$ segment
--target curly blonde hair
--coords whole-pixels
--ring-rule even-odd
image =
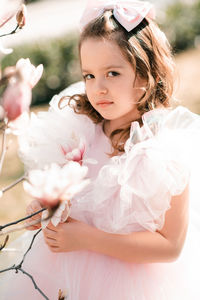
[[[114,17],[112,11],[109,10],[104,12],[101,16],[87,24],[80,36],[79,49],[79,54],[83,42],[88,38],[101,39],[105,39],[114,42],[118,45],[126,59],[131,63],[136,74],[146,81],[146,87],[143,95],[138,101],[137,108],[142,118],[142,114],[148,111],[161,106],[166,107],[170,107],[170,101],[173,91],[174,64],[170,46],[164,34],[155,23],[153,20],[146,18],[135,28],[132,31],[128,32],[122,27]],[[88,99],[86,94],[77,94],[71,97],[70,96],[69,106],[72,100],[75,100],[76,105],[73,107],[76,113],[85,114],[97,124],[103,121],[103,117],[93,108]],[[115,152],[124,152],[124,144],[128,138],[130,133],[130,124],[125,128],[117,129],[111,133],[110,138]],[[138,123],[142,124],[141,118],[140,118]]]

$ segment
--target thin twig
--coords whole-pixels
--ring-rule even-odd
[[[41,218],[37,220],[35,220],[27,224],[24,224],[20,225],[13,229],[8,229],[6,230],[1,227],[5,227],[4,228],[9,226],[14,225],[24,220],[28,219],[37,214],[43,211],[44,210],[46,210],[46,208],[44,208],[39,211],[22,219],[15,221],[17,222],[12,222],[12,223],[1,226],[0,227],[0,236],[14,232],[19,231],[24,229],[38,224],[42,222],[42,221],[49,220],[52,216],[53,215],[53,211],[50,211],[49,214],[46,218]]]
[[[19,178],[15,181],[1,190],[2,193],[5,193],[6,192],[16,185],[22,181],[26,179],[26,175],[25,174]]]
[[[1,173],[3,164],[5,156],[6,150],[6,130],[8,125],[6,124],[5,123],[5,128],[3,134],[2,143],[2,147],[0,161],[0,175]]]
[[[42,208],[42,209],[32,214],[18,220],[7,224],[1,226],[0,224],[0,231],[7,227],[14,225],[15,225],[30,218],[44,211],[45,209],[46,211],[46,208]],[[30,225],[31,224],[27,225],[30,226]]]
[[[47,300],[49,300],[49,299],[42,291],[38,286],[35,281],[32,275],[27,272],[23,269],[22,268],[22,264],[23,264],[27,254],[31,249],[34,241],[37,235],[40,233],[41,229],[39,229],[33,237],[30,244],[21,261],[17,266],[13,265],[14,266],[1,270],[0,269],[0,273],[2,273],[8,271],[15,270],[17,274],[18,272],[19,271],[28,276],[31,280],[36,290]]]
[[[50,300],[49,299],[42,291],[37,285],[32,275],[31,275],[22,269],[19,269],[20,272],[21,270],[21,272],[29,277],[33,283],[36,290],[38,290],[38,291],[46,300]]]
[[[0,81],[0,87],[7,83],[8,79],[7,76],[5,76],[1,78]]]
[[[9,235],[7,235],[4,241],[3,245],[0,245],[0,251],[5,247],[9,239]]]
[[[40,219],[33,221],[28,224],[23,224],[16,227],[16,228],[4,230],[4,229],[0,231],[0,236],[4,236],[4,235],[19,231],[29,227],[32,226],[36,225],[41,222],[41,219]]]
[[[7,272],[5,271],[14,270],[12,269],[16,270],[17,273],[18,269],[20,269],[24,261],[26,254],[27,256],[28,251],[30,251],[32,247],[34,241],[37,235],[40,233],[41,229],[39,229],[34,235],[31,241],[31,243],[28,249],[25,253],[23,257],[21,262],[16,266],[15,264],[11,267],[1,270],[0,269],[0,273]]]
[[[7,271],[14,270],[15,270],[15,265],[12,265],[14,266],[1,270],[0,269],[0,273],[3,273]]]
[[[34,241],[36,237],[41,231],[43,229],[39,229],[33,237],[28,249],[27,250],[23,256],[22,260],[19,264],[20,268],[21,267],[25,259],[27,254],[31,249]]]
[[[0,130],[5,130],[5,126],[6,126],[4,122],[4,120],[0,120],[0,122],[3,122],[3,124],[4,125],[0,126]]]
[[[9,33],[8,33],[1,35],[0,34],[0,38],[3,37],[14,34],[18,32],[17,29],[20,29],[19,25],[17,25],[16,28]]]

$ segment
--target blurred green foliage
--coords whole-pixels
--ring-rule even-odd
[[[39,2],[41,0],[24,0],[24,3],[27,4],[35,2]]]
[[[184,2],[179,0],[174,2],[168,6],[165,13],[165,17],[161,26],[164,31],[168,37],[169,40],[175,52],[179,52],[195,46],[199,46],[200,42],[200,0]]]
[[[17,60],[21,58],[30,58],[31,63],[35,65],[43,64],[44,70],[42,77],[39,82],[33,90],[33,94],[32,105],[45,103],[49,102],[53,95],[58,93],[65,88],[70,84],[76,81],[80,80],[80,70],[78,56],[77,36],[71,36],[63,37],[58,39],[41,41],[40,43],[20,46],[15,48],[13,53],[5,56],[1,63],[3,69],[7,66],[11,66],[16,64]]]

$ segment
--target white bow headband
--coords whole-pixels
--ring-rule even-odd
[[[154,19],[155,17],[155,11],[153,5],[148,2],[142,1],[132,0],[128,1],[124,0],[89,0],[88,3],[80,21],[80,30],[82,31],[87,24],[91,21],[102,15],[104,11],[109,9],[113,10],[113,14],[115,18],[128,32],[135,28],[138,24],[139,25],[144,18],[147,17]]]

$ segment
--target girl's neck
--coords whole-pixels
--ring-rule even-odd
[[[111,133],[116,130],[120,129],[124,129],[128,127],[131,123],[135,121],[139,121],[141,118],[141,117],[140,115],[137,119],[129,121],[130,120],[125,120],[125,122],[121,123],[119,127],[119,125],[118,121],[112,120],[104,120],[103,123],[103,128],[104,134],[108,137],[110,137]]]

